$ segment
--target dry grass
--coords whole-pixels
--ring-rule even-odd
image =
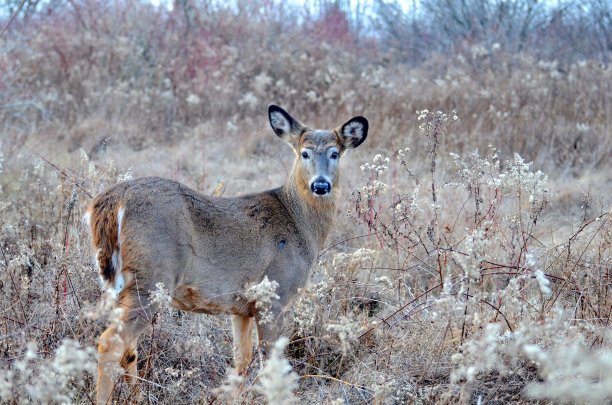
[[[296,375],[288,374],[280,353],[268,369],[255,362],[241,395],[233,389],[240,383],[226,377],[232,365],[230,320],[175,312],[159,313],[139,347],[142,401],[151,403],[270,402],[280,387],[294,387],[300,403],[446,403],[609,402],[612,346],[609,324],[611,310],[612,184],[609,176],[612,141],[611,69],[590,60],[561,64],[478,44],[451,55],[430,54],[420,66],[404,64],[399,51],[352,29],[339,10],[315,17],[265,1],[234,10],[211,5],[205,10],[162,11],[133,0],[108,5],[82,0],[48,15],[17,22],[0,40],[1,237],[0,278],[0,401],[10,403],[91,402],[95,395],[95,341],[111,318],[99,287],[86,231],[80,220],[89,195],[125,178],[154,174],[177,179],[205,192],[234,195],[281,185],[294,157],[269,129],[265,113],[268,103],[280,104],[305,122],[330,127],[358,114],[369,118],[371,131],[366,143],[343,160],[343,198],[336,226],[315,267],[312,282],[291,309],[286,355]],[[123,385],[116,398],[123,402],[137,398]]]

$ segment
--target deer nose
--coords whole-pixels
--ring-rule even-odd
[[[312,192],[318,195],[324,195],[330,192],[331,188],[331,184],[327,181],[323,179],[317,179],[316,181],[312,182],[310,186]]]

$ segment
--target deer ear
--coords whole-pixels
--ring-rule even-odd
[[[347,122],[341,127],[339,132],[340,138],[346,149],[355,148],[358,146],[366,139],[368,131],[369,124],[366,118],[361,116],[358,116],[353,118]]]
[[[269,121],[276,135],[293,146],[297,146],[297,141],[302,133],[305,126],[299,121],[292,117],[283,109],[275,105],[270,105],[268,109]]]

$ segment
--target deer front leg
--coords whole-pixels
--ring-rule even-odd
[[[252,336],[252,318],[247,316],[237,315],[231,315],[233,335],[233,351],[236,373],[240,375],[251,362],[253,345]]]

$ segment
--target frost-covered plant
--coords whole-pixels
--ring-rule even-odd
[[[459,363],[457,368],[453,371],[451,378],[455,383],[464,378],[470,383],[474,382],[477,374],[496,368],[499,370],[503,366],[503,362],[500,362],[499,357],[500,332],[501,328],[497,322],[487,325],[481,336],[476,337],[470,340],[464,345],[462,353],[457,353],[452,356],[452,360]]]
[[[326,271],[324,269],[319,275],[320,281],[313,283],[306,288],[302,289],[300,294],[294,306],[289,309],[292,315],[291,317],[296,324],[299,334],[306,335],[314,333],[314,329],[318,324],[320,317],[320,313],[322,302],[324,297],[328,297],[335,286]]]
[[[218,399],[224,403],[232,403],[238,399],[240,395],[245,379],[242,375],[238,375],[232,367],[227,370],[227,378],[224,383],[214,390],[214,394],[216,395]]]
[[[52,358],[43,360],[36,344],[32,342],[28,343],[26,351],[20,359],[16,360],[12,368],[0,370],[0,401],[23,403],[37,402],[42,403],[73,403],[84,385],[85,375],[95,373],[95,349],[91,347],[83,347],[77,342],[68,338],[63,340],[60,346],[56,349]]]
[[[332,266],[340,271],[346,272],[350,277],[358,271],[364,269],[367,265],[371,265],[377,256],[377,252],[374,250],[366,248],[360,248],[352,253],[339,253],[334,256],[332,262]]]
[[[498,151],[491,147],[486,155],[481,157],[477,149],[470,153],[465,158],[455,153],[449,153],[457,168],[455,175],[457,182],[449,184],[449,186],[463,187],[468,191],[469,195],[473,198],[475,206],[474,217],[474,223],[476,223],[481,219],[482,211],[482,206],[486,193],[487,184],[486,180],[494,178],[498,175],[501,169],[501,164],[498,157]]]
[[[326,330],[331,333],[337,336],[340,341],[343,354],[346,355],[348,351],[355,342],[357,338],[361,334],[362,330],[361,326],[348,317],[344,316],[337,321],[326,326]]]
[[[533,382],[527,386],[528,395],[535,398],[566,402],[570,401],[576,403],[605,403],[612,398],[612,353],[610,349],[591,350],[583,343],[575,342],[559,346],[547,351],[535,345],[524,345],[523,350],[527,357],[539,365],[539,374],[542,378],[543,382]]]
[[[531,167],[533,163],[525,163],[523,158],[516,152],[513,160],[508,160],[505,164],[506,170],[498,175],[498,177],[489,181],[489,185],[509,190],[515,193],[516,197],[520,198],[525,195],[530,206],[530,215],[533,220],[548,204],[550,200],[550,194],[547,186],[548,176],[540,171],[532,172]]]
[[[375,202],[379,197],[387,192],[388,184],[379,179],[389,170],[388,164],[390,159],[378,153],[373,159],[373,163],[366,162],[361,166],[362,176],[366,182],[360,191],[354,191],[352,197],[358,218],[362,218],[366,220],[371,228],[375,226],[375,220],[374,216],[376,211]],[[353,214],[349,210],[349,215]]]
[[[157,305],[159,309],[163,311],[167,311],[170,309],[170,305],[172,301],[172,298],[162,282],[158,282],[156,285],[156,290],[149,292],[151,301],[152,303]]]
[[[294,391],[297,387],[297,375],[292,371],[292,367],[288,361],[283,355],[285,348],[289,342],[288,338],[284,337],[280,337],[274,344],[271,350],[270,356],[264,365],[258,376],[260,384],[256,389],[266,398],[266,402],[271,405],[287,405],[296,403],[297,399],[294,395]]]
[[[436,191],[436,182],[435,175],[437,163],[438,151],[441,139],[447,132],[453,123],[460,119],[454,110],[450,115],[438,110],[435,113],[425,109],[416,112],[418,121],[423,121],[419,126],[419,130],[427,136],[428,144],[428,148],[430,171],[432,176],[431,181],[432,202],[434,209],[434,214],[429,232],[430,239],[433,239],[434,227],[437,227],[438,199]]]
[[[244,293],[246,298],[254,302],[259,314],[258,321],[262,324],[268,323],[273,321],[275,315],[272,310],[273,302],[272,300],[279,299],[279,296],[275,293],[280,284],[274,280],[270,281],[266,275],[261,282],[257,284],[249,286]]]
[[[371,164],[367,162],[360,167],[362,171],[362,176],[368,180],[367,184],[361,189],[365,194],[374,196],[385,193],[387,191],[388,185],[385,183],[378,180],[380,176],[389,170],[387,165],[390,161],[389,157],[385,157],[378,153],[373,159],[373,163]]]

